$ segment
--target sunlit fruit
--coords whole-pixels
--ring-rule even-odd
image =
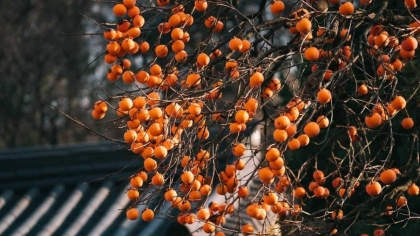
[[[379,182],[375,181],[371,182],[366,185],[366,190],[367,194],[371,196],[375,196],[380,194],[382,190],[382,188]]]
[[[407,130],[412,129],[414,126],[414,122],[412,118],[408,117],[406,118],[404,118],[401,123],[402,127]]]
[[[306,190],[302,187],[298,187],[294,189],[294,196],[297,198],[303,198],[306,194]]]
[[[331,92],[328,90],[324,88],[323,88],[318,91],[317,96],[318,102],[322,103],[323,104],[330,102],[332,98]]]
[[[392,184],[397,178],[397,176],[394,170],[390,169],[383,171],[380,175],[380,179],[382,183],[387,184]]]
[[[350,2],[346,2],[344,3],[339,7],[339,11],[341,15],[347,16],[353,14],[354,10],[354,5]]]
[[[413,183],[408,187],[407,192],[410,196],[414,196],[419,195],[419,193],[420,191],[418,186],[414,183]]]
[[[272,14],[279,14],[284,11],[285,7],[285,5],[282,1],[278,0],[278,1],[273,2],[270,7],[270,12],[271,10]]]
[[[404,97],[400,96],[396,96],[392,101],[391,104],[396,110],[400,110],[405,108],[406,106],[406,101]]]
[[[320,128],[327,128],[329,125],[329,119],[327,117],[323,116],[319,116],[317,119],[317,124],[318,124]]]
[[[236,51],[241,49],[243,45],[242,42],[242,40],[238,38],[235,37],[229,41],[229,47],[232,51]]]
[[[254,227],[250,224],[244,224],[241,229],[241,232],[245,234],[249,234],[254,232]]]
[[[251,88],[254,87],[261,85],[264,80],[264,76],[259,72],[255,72],[255,73],[251,75],[250,80],[250,86]]]
[[[302,34],[307,33],[312,29],[312,25],[311,21],[307,18],[305,18],[301,19],[296,25],[296,28],[298,32]]]
[[[357,90],[357,94],[360,96],[364,96],[364,95],[368,94],[369,91],[367,86],[364,84],[363,84],[359,86]]]
[[[126,216],[129,220],[136,220],[139,216],[139,212],[136,208],[132,208],[128,210],[127,209]]]
[[[127,7],[123,4],[119,3],[121,4],[116,4],[113,8],[113,12],[115,16],[121,17],[125,15],[127,12]]]
[[[382,124],[382,120],[381,115],[377,113],[373,113],[372,115],[368,116],[365,117],[365,124],[370,128],[375,128],[381,125]]]
[[[403,40],[401,44],[403,50],[404,49],[406,51],[411,51],[417,49],[418,45],[418,40],[411,36]]]
[[[302,134],[298,136],[297,138],[298,142],[299,140],[300,146],[307,146],[309,144],[310,140],[309,136],[305,134]]]
[[[288,143],[288,145],[287,143],[289,149],[292,150],[296,150],[300,148],[301,144],[299,140],[297,139],[291,139]]]
[[[142,219],[147,222],[149,222],[153,220],[155,215],[154,214],[153,210],[149,209],[145,209],[147,210],[143,211],[142,215]]]
[[[304,133],[310,138],[315,137],[320,133],[320,127],[317,122],[309,122],[309,123],[305,125],[304,129]]]
[[[311,48],[307,48],[304,53],[305,59],[307,59],[309,61],[315,61],[319,59],[319,50],[315,47],[309,47]]]

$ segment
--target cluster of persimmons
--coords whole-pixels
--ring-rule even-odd
[[[341,22],[346,22],[358,14],[356,10],[368,8],[371,1],[361,1],[357,7],[351,2],[329,1],[329,6],[339,11],[320,12],[311,7],[311,1],[299,4],[299,9],[293,8],[288,18],[280,17],[287,9],[282,1],[267,1],[264,10],[278,20],[271,24],[284,23],[300,46],[293,49],[294,57],[300,57],[311,73],[320,75],[321,81],[311,96],[299,96],[299,92],[283,106],[270,114],[265,109],[268,103],[275,103],[278,92],[290,86],[272,75],[269,64],[256,64],[250,54],[253,49],[258,56],[259,46],[265,40],[255,41],[260,32],[251,27],[248,34],[243,31],[228,39],[223,38],[215,47],[191,45],[194,50],[186,50],[193,34],[195,38],[207,34],[218,36],[229,31],[225,26],[226,16],[218,17],[214,14],[215,3],[204,0],[193,0],[182,5],[168,0],[154,0],[154,5],[148,7],[165,13],[160,22],[154,29],[159,39],[142,38],[143,26],[150,24],[142,13],[147,7],[135,0],[125,0],[113,6],[113,13],[120,19],[115,27],[109,28],[102,34],[107,41],[104,61],[111,66],[106,76],[111,83],[122,83],[133,86],[126,94],[97,101],[92,112],[93,119],[101,119],[112,109],[125,123],[124,141],[129,144],[130,150],[144,160],[142,169],[131,177],[127,196],[134,204],[126,212],[127,218],[134,220],[140,217],[145,221],[153,220],[159,207],[151,206],[140,213],[136,206],[148,203],[141,197],[151,189],[164,189],[161,204],[167,202],[181,212],[177,217],[179,224],[189,224],[199,221],[203,222],[202,230],[208,234],[224,235],[222,228],[228,215],[245,209],[235,209],[235,201],[250,201],[245,211],[250,217],[263,222],[269,211],[290,219],[300,219],[305,209],[304,201],[308,198],[333,199],[349,197],[357,190],[373,197],[381,195],[384,186],[393,184],[401,174],[399,170],[384,164],[376,173],[349,186],[349,178],[340,175],[327,173],[313,166],[312,182],[304,185],[297,181],[295,170],[288,169],[286,164],[290,161],[285,153],[303,149],[333,126],[332,112],[319,113],[320,107],[332,107],[339,97],[333,87],[334,82],[349,74],[359,57],[350,46],[353,41],[353,24],[343,23],[335,36],[333,28],[318,21],[315,28],[313,20],[325,14],[335,15]],[[389,96],[382,96],[381,87],[391,86],[398,78],[398,74],[415,55],[418,44],[416,35],[419,22],[413,18],[413,23],[404,27],[404,34],[388,30],[389,25],[372,25],[361,54],[377,60],[373,63],[376,72],[357,83],[352,97],[362,102],[366,112],[359,116],[361,122],[341,126],[350,144],[358,142],[360,133],[374,131],[392,121],[397,116],[405,116],[399,124],[408,133],[415,129],[414,121],[405,110],[409,101],[407,95],[396,91]],[[252,153],[261,152],[265,158],[259,164],[244,161],[250,147],[239,138],[248,129],[252,128],[261,116],[271,121],[265,123],[269,131],[265,145],[258,146]],[[236,158],[223,169],[214,170],[218,157],[222,151],[215,148],[221,139],[231,140],[230,155]],[[390,210],[404,207],[407,203],[407,196],[419,195],[419,187],[413,182],[394,199],[395,204],[389,206]],[[223,89],[236,84],[245,85],[243,92],[235,101],[224,101]],[[240,180],[261,181],[263,188],[257,193],[251,192],[247,185],[240,185]],[[148,55],[152,60],[142,67],[132,65],[131,56]],[[257,233],[250,222],[241,222],[237,230],[246,234]],[[340,208],[331,212],[326,212],[325,217],[340,220],[346,215]],[[226,196],[226,202],[207,202],[208,197],[214,193]],[[250,164],[255,171],[243,176],[239,174]],[[415,1],[405,0],[407,11],[416,7]],[[190,31],[193,27],[208,30],[200,33]],[[212,70],[218,70],[217,80],[211,75]],[[383,229],[377,229],[374,235],[382,235]],[[329,46],[337,39],[341,42],[333,47]],[[163,43],[164,36],[169,39],[167,43]],[[160,59],[166,59],[164,63],[159,64]],[[357,189],[359,185],[364,186],[363,190]],[[209,131],[215,127],[214,135]],[[332,233],[339,232],[333,228]]]

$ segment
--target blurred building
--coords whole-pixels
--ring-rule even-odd
[[[128,221],[122,211],[130,204],[126,195],[127,183],[127,178],[139,168],[141,162],[124,147],[107,142],[98,144],[88,144],[49,148],[23,148],[16,150],[0,150],[0,235],[119,235],[144,235],[144,231],[151,227],[152,231],[149,235],[171,235],[166,233],[172,222],[167,220],[163,226],[153,227],[159,221],[147,223],[140,221]],[[185,232],[186,228],[179,227],[178,232]]]
[[[41,236],[56,235],[64,236],[79,235],[142,236],[157,235],[161,236],[206,235],[200,230],[201,222],[185,226],[178,224],[174,218],[165,218],[157,216],[153,221],[148,223],[141,220],[131,221],[126,219],[124,210],[131,204],[126,195],[128,177],[140,169],[143,161],[127,150],[127,147],[107,142],[96,144],[83,144],[58,147],[47,147],[25,148],[0,151],[0,235],[37,235]],[[223,227],[231,230],[239,229],[239,217],[244,222],[253,223],[257,231],[261,231],[261,224],[249,218],[244,211],[247,201],[243,201],[234,206],[240,213],[226,217],[227,221]],[[166,203],[161,210],[175,216],[179,213],[177,209],[171,209],[170,204]],[[208,202],[212,201],[223,202],[225,197],[213,193]],[[251,182],[249,186],[251,191],[255,192],[259,189],[259,185]],[[225,231],[226,235],[238,235],[229,231]],[[143,210],[144,206],[139,205],[139,211]]]

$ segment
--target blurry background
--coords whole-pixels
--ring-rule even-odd
[[[97,47],[91,46],[102,37],[94,35],[81,36],[85,33],[97,33],[100,28],[92,21],[82,15],[83,14],[98,20],[102,20],[99,7],[104,7],[111,8],[108,3],[97,4],[91,1],[77,0],[24,0],[20,1],[0,1],[0,23],[2,27],[2,37],[0,37],[0,76],[1,80],[0,93],[0,148],[10,148],[27,146],[52,145],[93,140],[98,139],[67,119],[53,108],[51,104],[73,117],[77,117],[83,121],[93,123],[89,116],[92,99],[97,99],[92,91],[98,82],[104,77],[96,74],[94,69],[97,64],[103,62],[102,58],[87,67],[88,63],[101,53]]]

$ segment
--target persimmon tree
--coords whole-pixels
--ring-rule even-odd
[[[104,62],[110,66],[106,79],[119,90],[107,91],[92,107],[92,117],[99,120],[114,116],[104,123],[124,131],[121,141],[142,161],[138,172],[129,177],[130,186],[126,195],[133,202],[126,212],[128,219],[150,221],[159,216],[176,218],[181,225],[201,222],[203,232],[219,235],[226,233],[265,234],[274,226],[268,223],[267,212],[276,214],[282,235],[368,234],[381,235],[395,228],[402,228],[419,219],[418,204],[419,148],[418,133],[419,79],[413,74],[420,23],[415,1],[323,1],[207,1],[203,0],[175,2],[167,0],[147,1],[124,0],[111,6],[117,21],[101,24],[103,32]],[[241,211],[262,223],[262,232],[257,232],[250,223],[239,218]],[[225,229],[226,216],[239,217],[236,229]],[[251,145],[250,136],[255,132],[262,134],[258,145]],[[209,202],[209,196],[214,193],[224,196],[224,202]],[[180,211],[175,215],[162,210],[165,204]],[[254,182],[260,187],[253,192],[249,187]],[[246,208],[238,208],[238,202],[247,202]],[[144,206],[143,211],[138,211],[137,206]]]

